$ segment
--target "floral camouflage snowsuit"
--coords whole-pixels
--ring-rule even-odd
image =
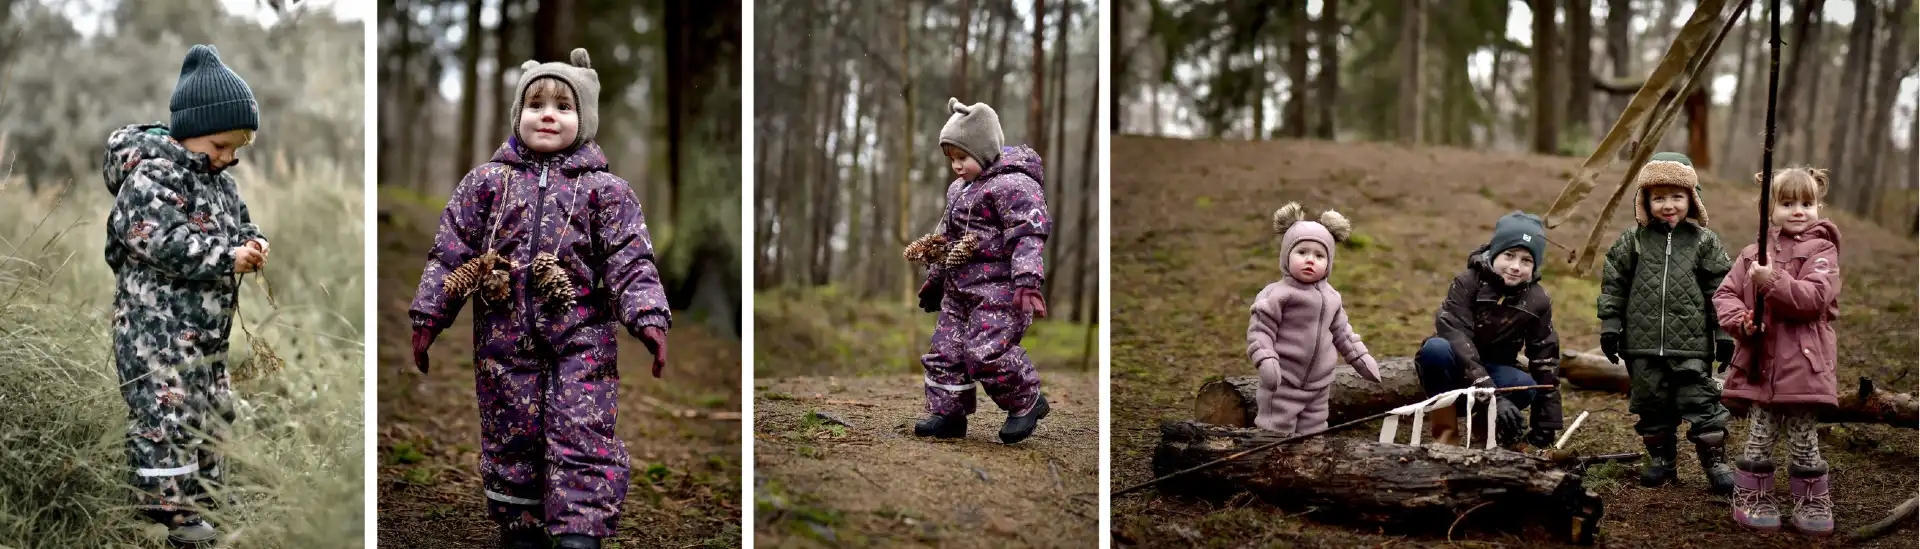
[[[1028,146],[1003,147],[999,159],[972,182],[957,178],[947,190],[948,207],[939,232],[955,243],[970,232],[979,238],[978,247],[967,264],[956,266],[933,266],[928,275],[942,284],[941,312],[927,354],[923,355],[928,412],[938,415],[971,414],[975,409],[974,381],[978,381],[999,407],[1012,413],[1032,406],[1039,393],[1040,379],[1020,342],[1032,319],[1018,307],[1014,297],[1016,288],[1040,288],[1044,280],[1044,245],[1052,227],[1043,192],[1042,159]]]
[[[546,528],[552,533],[612,536],[629,483],[629,453],[615,432],[617,370],[615,321],[635,334],[645,327],[669,328],[670,312],[654,261],[654,253],[638,199],[626,181],[610,173],[601,147],[590,141],[568,152],[539,156],[512,138],[488,162],[465,175],[446,207],[410,312],[416,326],[439,331],[450,325],[464,301],[443,291],[443,281],[451,271],[486,251],[489,244],[514,264],[508,303],[477,299],[474,324],[476,384],[482,423],[481,471],[491,519],[511,528]],[[527,266],[539,252],[554,252],[576,287],[575,305],[565,309],[536,294]]]
[[[116,275],[112,340],[123,396],[129,406],[128,451],[133,470],[132,484],[141,492],[136,505],[150,515],[170,514],[189,504],[204,504],[208,485],[218,483],[222,475],[220,457],[206,448],[207,439],[219,440],[232,418],[231,382],[225,363],[239,288],[231,249],[264,236],[251,219],[231,175],[210,171],[207,155],[190,152],[170,137],[166,124],[129,125],[113,132],[108,139],[103,171],[106,187],[116,198],[108,220],[105,259]]]

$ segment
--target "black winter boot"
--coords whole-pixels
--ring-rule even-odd
[[[1036,428],[1039,420],[1044,418],[1049,413],[1050,408],[1044,396],[1039,396],[1037,401],[1029,412],[1023,416],[1014,416],[1010,414],[999,435],[1003,443],[1010,444],[1019,442],[1030,436]]]
[[[1734,482],[1733,472],[1727,462],[1724,444],[1726,433],[1722,431],[1712,431],[1690,435],[1690,439],[1694,442],[1697,456],[1709,484],[1709,492],[1716,495],[1728,495],[1732,493]]]
[[[554,538],[554,543],[553,547],[556,549],[601,549],[601,542],[599,538],[584,535],[574,534],[562,534]]]
[[[1677,436],[1669,435],[1642,436],[1648,455],[1648,461],[1641,471],[1640,482],[1642,486],[1655,487],[1670,483],[1677,483],[1676,468]]]
[[[207,548],[214,547],[218,540],[219,534],[213,526],[201,517],[183,514],[169,524],[167,540],[171,547],[180,548]]]
[[[916,436],[950,439],[965,438],[967,427],[967,416],[963,413],[948,415],[934,415],[915,423],[914,432]]]
[[[505,549],[547,549],[551,546],[546,530],[538,528],[502,528],[500,535],[500,548]]]

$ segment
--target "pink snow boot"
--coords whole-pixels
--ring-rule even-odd
[[[1772,494],[1774,465],[1770,460],[1763,459],[1754,461],[1739,458],[1735,464],[1732,515],[1735,522],[1747,528],[1765,532],[1779,531],[1781,524],[1781,514]]]
[[[1834,522],[1833,503],[1830,496],[1828,469],[1825,465],[1815,468],[1803,468],[1798,465],[1790,465],[1789,472],[1793,505],[1792,522],[1795,529],[1804,534],[1823,537],[1831,535],[1835,529]]]

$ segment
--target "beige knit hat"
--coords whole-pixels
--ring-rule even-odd
[[[983,169],[997,161],[1004,138],[997,114],[992,107],[984,103],[965,105],[950,96],[947,108],[953,113],[940,132],[939,144],[958,147],[980,162]]]
[[[525,143],[525,138],[519,135],[520,116],[528,89],[535,80],[542,78],[556,78],[570,86],[576,97],[579,122],[579,129],[575,140],[568,148],[574,147],[594,139],[598,124],[598,96],[601,87],[596,70],[591,69],[589,56],[585,48],[575,48],[570,55],[571,64],[559,62],[540,63],[531,59],[523,63],[511,112],[511,133]]]

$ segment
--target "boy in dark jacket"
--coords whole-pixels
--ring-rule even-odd
[[[1698,194],[1698,178],[1688,158],[1675,152],[1655,154],[1637,177],[1635,197],[1635,226],[1623,231],[1607,254],[1596,312],[1602,323],[1602,348],[1609,361],[1617,363],[1625,356],[1631,380],[1630,411],[1640,416],[1634,429],[1642,436],[1650,458],[1640,474],[1643,486],[1656,486],[1675,481],[1676,432],[1682,419],[1690,423],[1689,434],[1713,494],[1731,493],[1734,478],[1725,458],[1727,412],[1712,381],[1709,361],[1717,359],[1724,364],[1732,357],[1733,340],[1718,327],[1711,298],[1732,265],[1716,233],[1707,228],[1708,216]]]
[[[1492,388],[1534,385],[1557,386],[1558,338],[1552,323],[1552,300],[1538,283],[1546,242],[1542,223],[1539,217],[1515,211],[1497,220],[1492,240],[1470,254],[1467,268],[1456,276],[1435,319],[1436,335],[1426,340],[1416,357],[1416,365],[1424,390],[1431,395],[1468,386]],[[1538,448],[1550,447],[1563,423],[1560,395],[1555,389],[1506,392],[1495,399],[1498,444],[1512,447],[1521,441]],[[1439,444],[1456,444],[1457,408],[1447,407],[1432,412],[1431,437]],[[1528,358],[1528,372],[1514,366],[1523,347]],[[1521,418],[1520,410],[1531,407],[1531,420]]]

